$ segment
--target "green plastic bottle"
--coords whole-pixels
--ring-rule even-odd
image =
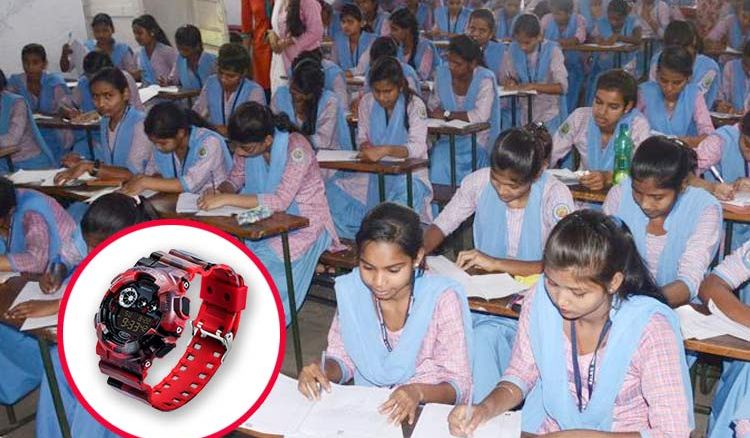
[[[614,151],[615,155],[613,169],[613,176],[612,181],[615,186],[617,184],[627,176],[629,176],[633,149],[633,143],[629,133],[629,126],[626,124],[622,124],[614,142]]]

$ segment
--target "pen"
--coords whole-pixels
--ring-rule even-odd
[[[320,365],[321,371],[325,376],[325,373],[326,351],[324,349],[321,353],[321,363]],[[323,385],[319,383],[319,387],[320,391],[319,394],[322,394],[323,390]]]
[[[721,183],[725,183],[725,182],[718,170],[715,166],[711,166],[709,170],[717,180]]]

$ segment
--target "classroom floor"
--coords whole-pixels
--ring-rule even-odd
[[[302,346],[303,365],[319,359],[321,350],[326,347],[326,340],[329,327],[335,312],[335,306],[312,297],[306,301],[299,316]],[[0,412],[0,437],[17,438],[35,438],[33,419],[8,433],[4,433],[11,427],[4,412]],[[35,410],[38,395],[36,390],[15,406],[15,413],[19,421],[26,417],[32,416]],[[295,363],[292,343],[291,330],[287,331],[286,353],[281,372],[288,375],[293,375],[295,370]],[[707,415],[696,413],[696,432],[692,436],[696,438],[704,437],[707,421]],[[311,294],[316,297],[330,297],[332,292],[329,288],[314,285]],[[711,395],[706,396],[695,390],[696,403],[700,406],[710,405]]]

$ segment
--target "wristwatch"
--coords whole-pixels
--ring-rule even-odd
[[[96,352],[100,357],[99,367],[101,372],[108,376],[108,384],[126,394],[141,400],[162,411],[175,410],[193,399],[206,385],[224,361],[236,336],[242,311],[245,307],[247,291],[243,278],[227,265],[209,263],[187,252],[173,249],[166,253],[159,251],[139,260],[133,267],[115,277],[105,294],[94,320],[98,338]],[[155,358],[165,357],[173,348],[187,325],[192,325],[192,340],[178,363],[161,382],[152,387],[144,382],[149,369]],[[186,294],[195,275],[201,275],[200,296],[202,303],[195,320],[189,322],[190,302]]]
[[[449,120],[451,115],[451,111],[447,110],[445,110],[443,114],[443,116],[445,120]]]

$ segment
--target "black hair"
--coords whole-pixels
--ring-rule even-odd
[[[447,51],[448,53],[452,53],[458,56],[465,61],[470,63],[476,61],[478,66],[486,67],[484,55],[478,42],[472,39],[468,35],[462,34],[452,37],[449,41],[449,45]]]
[[[528,130],[521,128],[511,128],[501,133],[493,145],[490,158],[490,164],[492,171],[511,171],[514,175],[517,182],[523,184],[529,183],[539,176],[544,164],[544,146],[540,140]]]
[[[225,43],[219,49],[218,57],[216,62],[218,69],[231,71],[239,74],[248,75],[251,64],[251,57],[246,47],[238,43]]]
[[[413,210],[405,206],[391,202],[385,202],[376,206],[365,216],[355,237],[356,246],[360,255],[368,242],[387,242],[397,244],[405,254],[413,259],[417,258],[419,252],[423,245],[423,236],[421,228],[419,215]]]
[[[690,53],[683,47],[675,46],[671,46],[665,48],[660,55],[658,61],[657,70],[666,69],[679,73],[689,78],[693,73],[693,59]]]
[[[40,57],[43,62],[47,62],[47,56],[45,48],[40,44],[35,43],[31,43],[26,45],[22,48],[21,55],[23,59],[30,55],[35,55]]]
[[[126,77],[122,71],[115,67],[105,67],[95,73],[89,81],[89,86],[91,87],[98,82],[106,82],[122,93],[129,89],[129,84]]]
[[[524,13],[518,16],[513,26],[512,35],[515,37],[521,34],[530,37],[538,37],[541,33],[541,28],[538,17],[532,14]]]
[[[85,235],[109,236],[127,227],[158,218],[157,212],[147,199],[141,198],[137,202],[133,197],[118,193],[110,193],[99,198],[93,202],[81,220],[81,231]]]
[[[494,13],[488,9],[484,8],[479,9],[475,9],[470,15],[469,20],[478,19],[486,22],[491,30],[492,38],[494,38],[496,31],[496,22]]]
[[[156,103],[149,111],[144,122],[144,131],[150,137],[161,139],[175,138],[180,129],[184,130],[189,133],[191,126],[204,127],[209,127],[209,125],[202,117],[192,110],[182,108],[172,101]]]
[[[742,57],[745,58],[750,58],[750,40],[746,41],[743,47],[742,53]]]
[[[639,180],[654,179],[658,188],[673,190],[679,192],[690,174],[695,169],[697,158],[695,151],[683,145],[677,140],[662,136],[652,136],[642,142],[634,154],[631,165],[631,176],[633,180]]]
[[[695,44],[696,54],[701,54],[704,50],[704,45],[703,40],[700,36],[700,33],[696,24],[692,21],[688,21],[688,25],[695,36],[694,46]]]
[[[695,45],[696,36],[692,29],[687,21],[676,20],[669,23],[664,32],[663,42],[665,47],[674,46],[686,47]]]
[[[13,182],[4,176],[0,176],[0,218],[6,218],[12,209],[16,207],[17,201],[15,188]]]
[[[153,16],[149,14],[144,14],[132,20],[132,26],[136,26],[141,27],[150,33],[155,37],[157,41],[167,46],[171,46],[171,44],[165,33],[161,27]]]
[[[543,153],[543,158],[545,162],[549,163],[553,145],[553,138],[543,122],[536,121],[538,122],[530,122],[523,126],[524,130],[531,134],[542,147]]]
[[[746,136],[750,136],[750,111],[749,111],[744,114],[744,115],[741,120],[740,125],[740,130],[742,134]],[[0,90],[2,90],[2,86],[0,86]],[[2,74],[1,70],[0,72],[0,76]]]
[[[301,0],[289,0],[287,7],[286,27],[289,33],[294,37],[298,37],[306,31],[306,27],[301,17]]]
[[[397,57],[398,53],[398,44],[391,36],[386,36],[382,37],[379,37],[373,41],[370,47],[370,62],[372,63],[381,58],[386,56]]]
[[[630,12],[630,6],[626,0],[611,0],[607,7],[607,12],[616,14],[619,16],[627,16]]]
[[[656,283],[638,251],[631,233],[625,224],[618,219],[593,210],[585,209],[570,213],[555,225],[546,242],[543,258],[544,267],[558,270],[573,269],[577,271],[577,275],[583,275],[600,286],[606,291],[615,274],[619,272],[623,274],[623,282],[615,293],[623,300],[636,295],[648,296],[666,304],[666,300],[661,290]]]
[[[349,17],[355,19],[356,21],[363,22],[363,15],[361,10],[356,4],[350,3],[352,4],[344,4],[341,8],[339,14],[339,18],[341,21],[345,17]]]
[[[573,11],[574,5],[573,0],[550,0],[549,3],[551,9],[566,12],[570,15]]]
[[[110,56],[102,51],[94,50],[86,54],[83,60],[83,70],[86,75],[91,76],[103,69],[109,67],[115,67]]]
[[[231,141],[243,143],[260,142],[264,140],[267,136],[273,136],[275,130],[290,132],[299,132],[285,113],[274,114],[267,106],[254,102],[245,102],[237,107],[235,111],[231,116],[228,125],[228,136]]]
[[[95,27],[99,25],[105,25],[109,27],[114,31],[114,24],[111,16],[105,13],[97,13],[93,18],[91,24],[91,28]]]
[[[187,24],[178,28],[175,32],[175,44],[181,46],[193,48],[203,48],[202,37],[200,31],[197,27],[191,24]]]
[[[0,92],[4,91],[4,90],[7,86],[7,78],[1,68],[0,71]]]
[[[618,91],[622,96],[626,107],[630,102],[636,108],[638,97],[638,84],[636,79],[630,74],[624,70],[620,69],[613,69],[600,74],[596,83],[596,90]]]
[[[318,110],[318,105],[324,91],[325,79],[323,68],[320,62],[312,58],[308,58],[301,62],[297,63],[293,69],[289,88],[291,93],[291,88],[294,87],[304,94],[312,96],[312,99],[306,102],[305,113],[305,120],[300,129],[303,134],[310,136],[315,134],[317,128]]]
[[[407,29],[413,41],[413,48],[407,61],[407,63],[416,69],[416,60],[417,46],[419,42],[419,25],[417,20],[413,13],[407,8],[399,8],[391,14],[389,19],[391,24],[403,29]]]
[[[410,128],[408,112],[408,107],[411,102],[412,98],[419,98],[415,91],[411,89],[405,76],[400,61],[394,57],[388,56],[380,58],[372,64],[369,74],[369,85],[372,90],[373,84],[380,81],[387,81],[392,83],[398,87],[404,96],[404,124],[407,132]]]
[[[316,61],[322,64],[323,56],[322,51],[318,48],[316,49],[300,52],[298,56],[293,60],[291,66],[293,70],[299,63],[308,60],[306,59],[311,59]]]
[[[551,8],[548,0],[541,0],[534,8],[532,12],[537,17],[542,17],[547,14],[551,12]]]

